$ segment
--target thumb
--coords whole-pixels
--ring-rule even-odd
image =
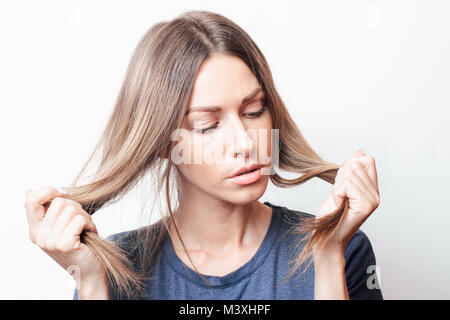
[[[340,207],[344,201],[346,193],[345,186],[341,184],[338,184],[334,185],[331,192],[325,201],[324,201],[319,209],[318,213],[318,217],[330,214]]]
[[[36,190],[27,189],[25,192],[26,199],[25,200],[25,206],[27,214],[28,221],[32,223],[36,223],[40,222],[43,218],[45,214],[46,209],[44,206],[47,202],[58,196],[64,195],[61,191],[58,191],[58,189],[46,186]]]

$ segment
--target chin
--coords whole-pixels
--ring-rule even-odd
[[[247,204],[253,202],[257,200],[265,193],[268,183],[268,179],[260,179],[260,180],[250,185],[240,186],[236,186],[226,194],[229,202],[242,205]]]

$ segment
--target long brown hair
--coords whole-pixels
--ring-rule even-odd
[[[142,228],[138,230],[139,238],[129,240],[138,259],[130,261],[130,252],[92,232],[84,231],[80,239],[95,252],[107,270],[109,284],[116,296],[128,299],[138,298],[145,290],[145,283],[151,263],[164,235],[168,230],[168,221],[172,221],[173,214],[171,197],[177,189],[178,173],[176,167],[169,157],[176,143],[170,138],[173,131],[181,127],[197,72],[202,62],[214,53],[223,53],[239,57],[251,70],[264,90],[267,105],[273,119],[273,128],[279,129],[279,168],[288,172],[302,173],[300,177],[288,180],[275,173],[269,177],[274,185],[284,188],[299,185],[314,177],[319,178],[333,184],[340,166],[323,160],[309,145],[292,119],[276,89],[268,63],[259,48],[245,31],[228,18],[208,11],[188,11],[171,20],[157,23],[146,32],[139,42],[131,58],[124,80],[113,109],[104,131],[86,163],[71,185],[64,189],[69,193],[65,197],[80,203],[85,211],[92,215],[106,204],[118,200],[149,173],[156,191],[164,193],[168,212],[153,228]],[[294,231],[302,234],[303,250],[296,258],[289,275],[294,274],[312,254],[312,247],[337,225],[347,205],[347,199],[343,206],[330,215],[320,219],[304,218]],[[100,164],[85,184],[77,184],[96,154],[100,154]],[[176,224],[175,229],[185,249]]]

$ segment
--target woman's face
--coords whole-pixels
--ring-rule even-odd
[[[256,78],[244,62],[240,59],[231,55],[216,54],[205,60],[202,64],[197,74],[182,128],[182,138],[176,147],[177,153],[183,159],[184,163],[177,164],[184,189],[183,193],[196,197],[193,193],[212,197],[235,204],[246,204],[258,199],[265,191],[269,177],[269,168],[271,164],[271,139],[272,119],[269,111],[264,102],[264,93]],[[265,167],[260,173],[244,175],[234,179],[230,178],[237,170],[253,164],[260,164]]]

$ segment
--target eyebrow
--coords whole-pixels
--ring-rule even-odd
[[[221,110],[222,109],[218,106],[196,106],[198,107],[193,107],[187,110],[185,114],[186,115],[192,112],[216,112]],[[254,90],[247,96],[243,99],[241,104],[244,104],[252,100],[258,93],[262,91],[262,87],[259,87]]]

